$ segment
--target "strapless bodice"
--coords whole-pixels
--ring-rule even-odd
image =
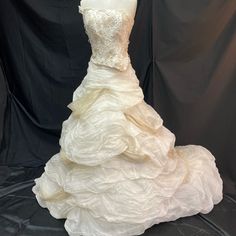
[[[102,65],[117,69],[121,71],[126,70],[130,62],[130,58],[128,52],[129,37],[134,23],[134,19],[132,15],[122,9],[105,9],[85,8],[79,5],[79,12],[83,15],[83,19],[86,33],[87,33],[92,50],[92,55],[90,60],[94,63],[98,65]]]

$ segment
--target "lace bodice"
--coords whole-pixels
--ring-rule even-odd
[[[92,51],[91,61],[96,64],[103,65],[110,67],[115,68],[121,71],[126,70],[130,62],[130,58],[128,54],[128,50],[129,38],[134,21],[134,18],[130,15],[124,10],[120,9],[104,9],[84,8],[81,6],[79,6],[79,12],[83,15],[83,19],[85,28],[87,34],[91,45]]]

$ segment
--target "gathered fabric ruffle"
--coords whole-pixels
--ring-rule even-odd
[[[130,64],[127,70],[122,72],[114,69],[96,65],[90,61],[87,74],[78,88],[74,91],[72,101],[68,106],[72,112],[68,119],[63,122],[61,136],[59,141],[61,148],[60,152],[51,157],[46,164],[42,175],[35,179],[35,184],[32,189],[39,204],[48,209],[51,215],[57,219],[66,218],[65,228],[70,235],[77,236],[81,235],[94,236],[120,236],[139,235],[154,224],[174,220],[199,213],[207,213],[211,211],[214,205],[220,202],[223,197],[222,189],[223,183],[215,163],[215,158],[210,151],[199,145],[175,146],[175,135],[163,125],[163,121],[157,112],[144,101],[144,97],[134,70]]]

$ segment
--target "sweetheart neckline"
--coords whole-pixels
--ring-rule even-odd
[[[88,10],[101,11],[112,11],[116,12],[116,11],[124,13],[127,17],[133,20],[134,20],[134,17],[130,16],[132,15],[130,14],[124,9],[123,8],[115,9],[99,8],[101,9],[97,8],[87,7],[83,7],[80,5],[78,6],[79,10],[83,10],[81,12],[84,10]]]

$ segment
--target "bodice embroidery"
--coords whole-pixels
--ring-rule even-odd
[[[86,33],[88,35],[89,41],[91,45],[92,51],[91,61],[96,64],[103,65],[110,67],[115,68],[121,71],[126,70],[130,62],[130,58],[128,54],[129,37],[134,23],[134,18],[130,15],[123,9],[106,9],[84,8],[79,5],[79,12],[83,15],[83,19]]]

